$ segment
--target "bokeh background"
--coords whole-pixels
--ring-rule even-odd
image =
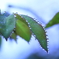
[[[19,37],[18,36],[17,43],[13,40],[12,39],[11,43],[9,39],[6,43],[5,39],[2,40],[2,47],[0,53],[0,59],[27,59],[25,58],[29,59],[27,57],[31,58],[30,59],[32,58],[33,59],[33,57],[35,57],[35,53],[38,54],[40,59],[59,59],[59,24],[55,25],[47,29],[46,29],[48,37],[48,42],[49,40],[48,45],[48,49],[49,47],[48,51],[49,49],[48,53],[43,49],[41,47],[37,40],[36,41],[34,36],[32,36],[30,41],[29,44],[23,39]],[[24,14],[32,17],[38,21],[44,26],[50,21],[48,20],[51,20],[56,13],[59,12],[59,0],[1,0],[0,3],[0,8],[2,13],[5,13],[3,12],[7,11],[7,13],[12,14],[13,13]],[[31,56],[32,54],[33,56]]]

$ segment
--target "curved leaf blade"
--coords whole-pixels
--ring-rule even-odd
[[[42,47],[43,48],[47,51],[48,51],[47,46],[47,41],[45,31],[41,25],[37,23],[34,19],[30,17],[25,15],[20,15],[26,20],[27,20],[30,25],[32,31],[36,36],[36,37],[40,43],[40,44]]]
[[[3,27],[1,31],[1,33],[5,38],[6,40],[10,35],[15,26],[16,21],[14,15],[11,15],[7,17],[3,20],[4,22]]]
[[[30,28],[29,28],[27,23],[20,15],[16,15],[16,20],[17,18],[16,24],[15,33],[27,41],[29,41],[31,37],[31,33]]]
[[[48,24],[46,24],[45,28],[48,28],[56,24],[59,24],[59,12],[57,13],[56,14],[52,19],[52,20],[49,21]]]

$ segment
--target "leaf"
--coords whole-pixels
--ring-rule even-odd
[[[47,41],[45,31],[42,26],[35,21],[34,20],[34,19],[30,17],[25,15],[20,15],[26,20],[27,20],[30,25],[32,31],[36,36],[36,37],[40,43],[40,44],[42,47],[43,48],[47,51],[48,51],[47,48]]]
[[[10,15],[8,12],[6,12],[2,14],[6,16],[6,17]]]
[[[29,28],[27,23],[20,15],[16,15],[16,20],[17,18],[16,24],[15,33],[27,41],[29,41],[31,37],[31,33],[30,28]]]
[[[6,40],[10,35],[15,26],[16,21],[14,15],[13,14],[3,19],[2,21],[0,20],[1,22],[0,23],[2,22],[3,24],[2,25],[4,25],[2,26],[1,33],[5,37]],[[3,17],[3,16],[2,16]],[[3,22],[2,21],[3,21]]]
[[[46,23],[45,29],[46,28],[50,27],[56,24],[59,24],[59,12],[52,18],[53,19],[49,21],[47,25]]]
[[[2,14],[0,14],[0,34],[5,25],[5,20],[6,16]]]
[[[14,33],[12,33],[10,37],[10,38],[15,40],[16,42],[16,34]]]
[[[16,14],[14,14],[16,17],[16,19],[19,19],[23,22],[28,26],[28,23],[24,20],[26,19],[23,19],[20,15]]]

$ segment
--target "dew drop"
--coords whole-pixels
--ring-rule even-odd
[[[36,35],[33,36],[36,38]]]
[[[29,25],[29,27],[30,27],[30,26]]]
[[[28,24],[29,26],[29,23]]]
[[[28,22],[27,19],[26,22]]]
[[[30,27],[30,29],[31,29],[31,28]]]
[[[39,20],[38,23],[39,25]]]

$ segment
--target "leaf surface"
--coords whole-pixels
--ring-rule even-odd
[[[17,18],[16,24],[15,33],[27,41],[29,41],[31,37],[31,32],[29,27],[26,21],[19,15],[15,14],[16,16],[16,20]]]
[[[16,36],[18,36],[14,33],[12,33],[10,37],[10,38],[15,40],[16,42],[17,40]]]
[[[37,23],[34,19],[30,17],[25,15],[21,15],[24,19],[28,21],[29,25],[30,23],[31,30],[36,36],[36,37],[40,43],[40,44],[42,47],[43,48],[47,51],[48,51],[47,46],[47,42],[46,35],[45,31],[41,25]]]
[[[53,20],[51,20],[46,24],[45,28],[48,28],[56,24],[59,24],[59,12],[57,13],[56,14],[52,19]]]
[[[15,26],[16,21],[14,15],[13,14],[7,17],[3,16],[0,17],[1,18],[0,21],[0,32],[5,38],[6,40],[10,35]]]

